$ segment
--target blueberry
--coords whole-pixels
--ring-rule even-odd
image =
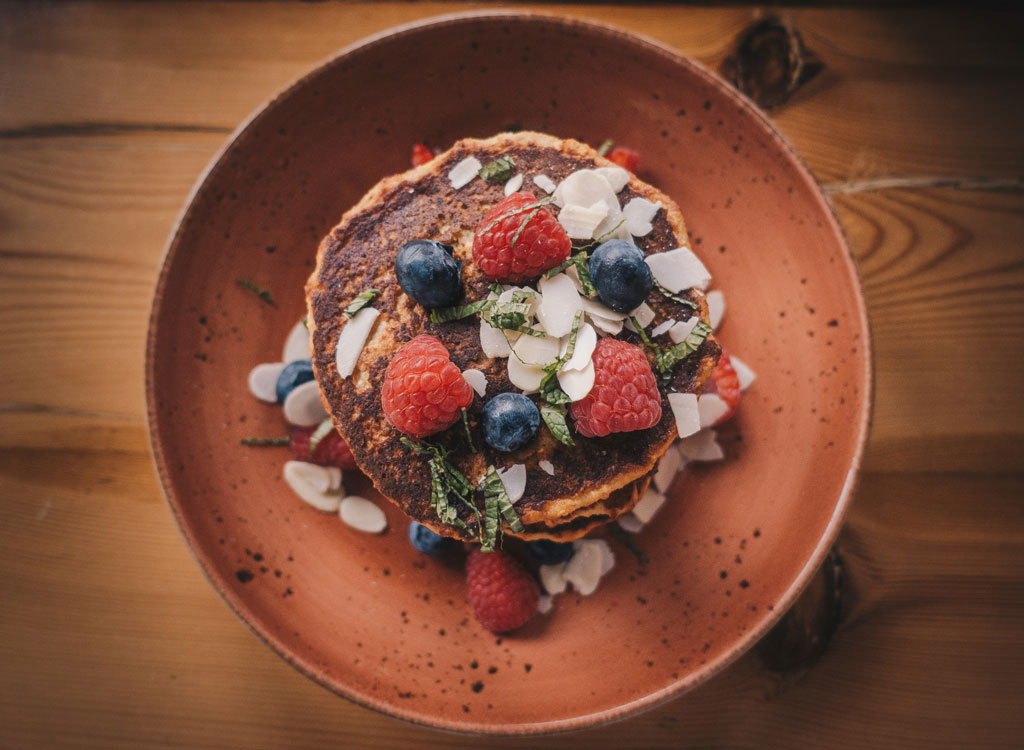
[[[543,539],[526,542],[525,547],[528,554],[539,564],[548,565],[561,564],[571,559],[574,553],[574,547],[571,542],[561,543]]]
[[[448,540],[427,527],[415,521],[411,521],[408,531],[409,539],[413,547],[422,554],[433,555],[437,555],[441,553],[447,545]]]
[[[425,308],[434,308],[454,306],[462,296],[461,276],[462,264],[453,257],[453,247],[433,240],[417,239],[407,243],[400,249],[395,262],[395,270],[398,282],[405,293]]]
[[[288,394],[298,386],[313,379],[314,375],[311,360],[299,360],[289,363],[282,371],[277,380],[275,388],[278,403],[283,403]]]
[[[485,404],[482,414],[482,425],[485,441],[494,449],[507,452],[515,451],[525,446],[536,436],[540,423],[540,414],[535,404],[523,394],[510,392],[497,395]]]
[[[600,245],[593,253],[589,262],[589,274],[602,302],[615,311],[622,313],[630,312],[644,302],[653,285],[653,279],[649,268],[645,261],[643,252],[630,242],[618,239],[612,239]]]

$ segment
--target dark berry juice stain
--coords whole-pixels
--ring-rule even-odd
[[[246,569],[240,569],[236,571],[236,576],[239,581],[244,584],[249,582],[254,579],[254,574],[250,570]]]

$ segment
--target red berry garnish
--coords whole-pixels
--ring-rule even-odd
[[[418,143],[412,147],[411,163],[413,167],[419,166],[428,162],[434,158],[434,154],[424,144]]]
[[[661,397],[654,374],[642,349],[630,343],[612,338],[604,338],[599,340],[592,356],[595,369],[595,384],[586,397],[569,405],[578,432],[585,437],[602,437],[614,432],[624,432],[650,428],[658,423],[662,416]]]
[[[311,455],[309,450],[311,437],[316,427],[296,427],[290,431],[290,449],[295,459],[324,466],[336,466],[343,469],[356,469],[357,465],[349,447],[343,438],[333,429],[322,438]]]
[[[485,275],[492,279],[505,282],[520,282],[533,279],[567,259],[571,250],[571,242],[564,228],[547,208],[537,205],[537,199],[529,192],[517,192],[506,197],[486,215],[478,227],[473,242],[473,256],[477,265]]]
[[[449,352],[439,339],[431,335],[421,334],[400,347],[392,359],[386,371],[381,396],[383,410],[387,421],[403,433],[420,439],[446,429],[460,419],[460,410],[471,405],[474,392],[456,365],[450,361]]]
[[[487,554],[475,548],[468,556],[466,566],[468,601],[476,616],[483,626],[495,633],[502,633],[517,629],[530,620],[537,611],[539,592],[537,583],[513,557],[499,550]]]
[[[732,365],[728,352],[723,348],[718,362],[713,370],[709,379],[705,384],[704,394],[717,394],[729,408],[727,412],[713,424],[722,424],[733,416],[739,404],[741,397],[740,385],[737,372]]]
[[[608,153],[607,158],[622,167],[634,173],[637,171],[639,164],[639,152],[626,147],[616,146]]]

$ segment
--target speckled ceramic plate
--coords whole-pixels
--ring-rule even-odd
[[[435,19],[377,36],[344,51],[271,101],[243,126],[202,178],[170,242],[152,309],[147,368],[150,425],[157,466],[173,512],[202,567],[225,600],[266,643],[305,674],[354,701],[404,719],[454,730],[511,734],[563,730],[618,718],[678,695],[722,669],[766,632],[809,580],[836,535],[866,438],[871,388],[868,323],[854,264],[827,199],[786,140],[750,102],[695,63],[649,40],[599,25],[537,15],[492,13]],[[384,502],[392,527],[381,537],[363,535],[301,503],[280,479],[286,450],[243,448],[241,437],[284,433],[280,409],[255,402],[244,385],[251,366],[278,358],[285,335],[303,313],[302,288],[321,236],[381,176],[404,170],[414,141],[441,148],[464,136],[487,136],[511,126],[546,131],[596,144],[610,137],[642,152],[641,176],[678,200],[699,251],[727,296],[728,312],[718,337],[757,371],[759,377],[723,437],[728,460],[697,468],[675,484],[669,504],[639,538],[651,561],[645,570],[620,546],[617,566],[593,597],[561,596],[552,613],[501,639],[478,626],[466,603],[459,564],[420,557],[408,546],[402,515]],[[277,303],[270,307],[235,283],[242,276],[273,291]],[[369,487],[347,478],[349,490],[373,496]]]

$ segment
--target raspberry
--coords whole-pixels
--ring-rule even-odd
[[[450,361],[450,354],[440,340],[433,336],[422,334],[399,347],[386,370],[381,397],[384,414],[388,422],[402,432],[417,438],[422,438],[448,428],[460,419],[460,410],[471,405],[474,392],[456,365]]]
[[[730,409],[714,424],[716,425],[723,423],[733,416],[739,404],[741,396],[740,387],[738,376],[732,365],[728,352],[723,348],[718,362],[705,386],[704,394],[717,394]]]
[[[602,437],[614,432],[624,432],[650,428],[658,423],[662,415],[661,399],[654,374],[642,349],[627,342],[610,338],[599,340],[592,357],[595,368],[595,384],[586,397],[569,405],[578,432],[587,437]]]
[[[466,566],[468,601],[476,616],[483,626],[494,633],[502,633],[517,629],[531,619],[537,610],[539,595],[537,583],[513,557],[501,551],[485,553],[476,548],[468,556]]]
[[[637,171],[639,164],[639,152],[630,148],[615,146],[608,154],[607,158],[622,167],[634,173]]]
[[[434,158],[434,155],[424,144],[418,143],[412,147],[411,163],[413,167],[422,165],[430,161]]]
[[[529,192],[517,192],[506,197],[486,215],[478,227],[473,242],[473,256],[477,265],[486,276],[502,282],[521,282],[535,278],[568,258],[571,248],[571,242],[562,226],[548,209],[537,205],[537,199]]]
[[[331,430],[317,445],[311,456],[309,451],[310,439],[316,427],[292,428],[290,435],[290,449],[295,459],[324,466],[336,466],[343,469],[356,469],[357,465],[347,443],[335,430]]]

